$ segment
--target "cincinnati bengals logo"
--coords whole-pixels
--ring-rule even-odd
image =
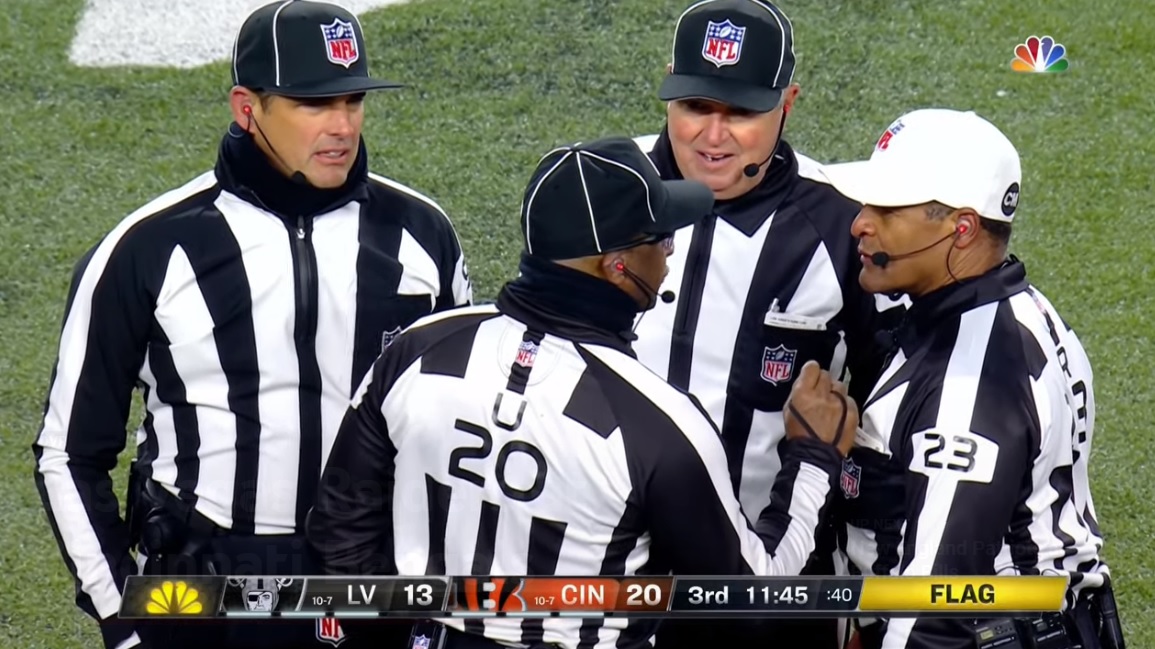
[[[520,578],[465,578],[458,583],[456,597],[458,607],[468,611],[481,612],[522,612],[527,610],[527,605],[521,593],[524,588],[524,580]]]

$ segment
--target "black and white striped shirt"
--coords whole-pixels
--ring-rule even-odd
[[[663,286],[676,292],[674,303],[660,303],[638,323],[636,349],[640,360],[674,385],[695,395],[721,431],[733,482],[745,511],[755,513],[764,508],[782,463],[777,448],[785,434],[782,409],[798,370],[810,359],[849,383],[850,394],[861,403],[878,375],[883,358],[872,338],[884,318],[901,314],[901,307],[863,292],[858,282],[860,263],[850,225],[861,206],[842,196],[823,179],[818,162],[794,152],[784,140],[776,151],[763,182],[743,197],[715,203],[716,216],[676,233],[674,254],[668,258],[669,274]],[[659,135],[636,139],[666,179],[680,178],[666,130]]]
[[[846,533],[843,545],[856,573],[887,575],[926,575],[1069,574],[1072,599],[1082,588],[1101,586],[1108,569],[1099,556],[1102,543],[1087,478],[1095,412],[1091,368],[1080,341],[1040,292],[1028,284],[1023,264],[1014,259],[980,277],[947,287],[915,300],[896,336],[898,348],[869,400],[863,404],[862,426],[842,479]],[[886,626],[882,649],[960,649],[973,646],[973,634],[963,621],[951,619],[891,619]]]
[[[35,444],[37,483],[67,565],[76,579],[78,605],[99,620],[116,614],[125,577],[136,571],[109,475],[126,443],[126,426],[134,386],[142,386],[147,415],[136,435],[142,472],[218,525],[239,534],[282,534],[300,531],[325,460],[353,392],[388,339],[422,315],[472,301],[459,241],[445,214],[431,200],[398,183],[362,171],[359,179],[298,216],[269,211],[253,189],[255,145],[236,153],[227,136],[217,168],[160,197],[128,216],[81,260],[72,283],[42,427]]]
[[[675,389],[635,360],[625,337],[542,312],[504,292],[493,306],[473,307],[426,318],[400,336],[378,361],[342,427],[326,470],[307,534],[330,572],[450,575],[798,574],[814,548],[814,534],[841,464],[836,451],[811,440],[784,444],[781,490],[755,524],[748,523],[734,495],[717,430],[693,398]],[[649,647],[655,626],[647,620],[550,618],[465,620],[453,618],[445,624],[507,643],[554,642],[570,649]]]

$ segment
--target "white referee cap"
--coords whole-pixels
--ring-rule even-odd
[[[827,165],[823,171],[832,185],[842,194],[866,205],[897,207],[922,204],[935,201],[955,209],[970,208],[984,218],[1009,223],[1013,221],[1019,199],[1021,168],[1018,152],[1008,138],[995,126],[972,111],[941,109],[923,109],[907,113],[893,122],[880,137],[869,160]]]

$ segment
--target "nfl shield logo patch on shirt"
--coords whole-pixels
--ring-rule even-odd
[[[707,27],[702,53],[703,58],[713,63],[718,67],[735,64],[739,61],[746,28],[737,26],[728,19],[720,23],[709,21]]]
[[[849,499],[857,498],[859,494],[859,488],[861,476],[861,468],[854,462],[850,458],[846,458],[843,463],[840,481],[841,488],[845,497]]]
[[[317,640],[331,645],[335,647],[343,643],[346,638],[338,620],[332,617],[326,617],[316,619],[316,636]]]
[[[326,46],[326,53],[329,61],[347,68],[359,58],[357,43],[354,28],[352,23],[335,18],[333,23],[321,26]]]
[[[791,379],[797,351],[780,345],[774,348],[766,347],[763,355],[761,378],[775,385]]]
[[[517,365],[528,368],[532,367],[535,361],[539,346],[538,344],[532,341],[524,341],[520,343],[515,361]]]
[[[396,327],[393,329],[382,333],[381,349],[382,353],[389,347],[401,331],[401,327]]]

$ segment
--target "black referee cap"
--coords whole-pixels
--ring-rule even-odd
[[[259,8],[249,16],[239,30],[234,46],[232,71],[234,84],[254,90],[292,97],[325,97],[359,93],[374,89],[399,88],[400,84],[370,77],[362,29],[356,16],[337,5],[307,0],[281,0]]]
[[[546,259],[574,259],[626,248],[647,235],[665,235],[692,224],[712,212],[714,198],[710,188],[696,181],[680,180],[662,180],[653,164],[633,140],[621,136],[561,147],[547,153],[540,161],[525,192],[521,213],[521,224],[527,253]]]
[[[660,86],[659,99],[666,100],[704,98],[756,112],[766,112],[777,108],[784,90],[792,82],[795,65],[792,25],[786,14],[766,0],[706,0],[694,4],[679,17],[675,29],[672,70]]]

